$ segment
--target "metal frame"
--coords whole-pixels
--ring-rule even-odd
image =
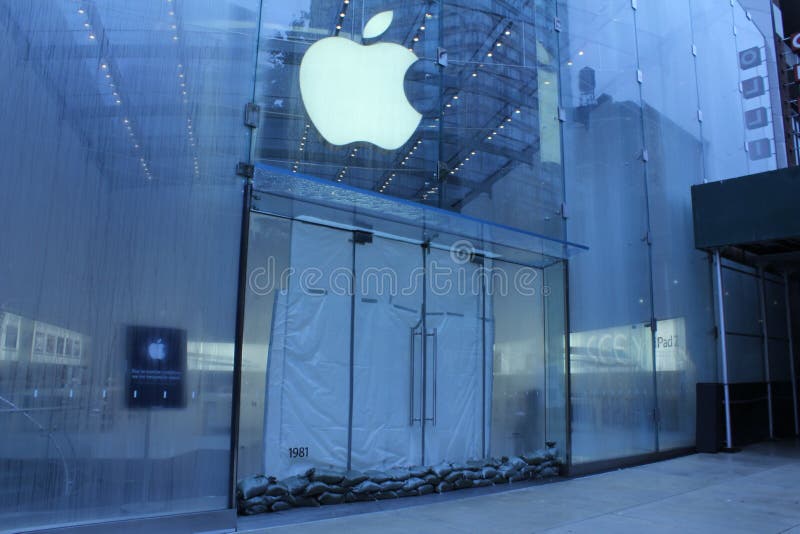
[[[789,357],[791,380],[793,405],[794,425],[795,436],[800,434],[800,426],[798,418],[797,378],[795,368],[795,363],[792,327],[791,306],[789,286],[789,277],[787,272],[783,274],[784,283],[785,301],[788,339],[789,345]]]
[[[774,439],[773,402],[769,355],[769,342],[767,318],[766,307],[766,296],[764,270],[760,265],[758,269],[760,310],[761,316],[763,354],[765,379],[767,387],[767,404],[769,427],[769,435],[770,439]]]
[[[247,285],[247,263],[249,243],[250,223],[250,214],[252,203],[252,181],[247,179],[243,191],[243,196],[238,279],[237,298],[236,325],[233,370],[231,427],[230,449],[229,496],[229,508],[236,510],[236,492],[238,465],[238,455],[240,424],[240,414],[243,348],[245,320],[245,305]]]
[[[720,346],[720,353],[722,366],[726,431],[726,445],[728,449],[733,449],[730,407],[730,391],[728,377],[726,335],[724,305],[723,296],[723,284],[721,266],[721,259],[719,249],[715,249],[713,253],[716,283],[718,323]]]

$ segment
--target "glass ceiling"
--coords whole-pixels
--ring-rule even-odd
[[[475,252],[490,258],[542,268],[589,248],[585,246],[540,235],[415,202],[394,198],[374,192],[259,163],[255,169],[254,186],[256,192],[253,205],[255,211],[292,219],[323,224],[349,230],[363,230],[374,234],[414,243],[428,242],[434,247],[446,249],[457,247]]]

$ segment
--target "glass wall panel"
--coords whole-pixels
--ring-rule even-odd
[[[655,347],[659,417],[659,448],[664,449],[693,445],[695,438],[695,382],[715,380],[715,348],[710,266],[707,254],[694,250],[690,188],[693,184],[702,183],[703,159],[694,58],[692,54],[691,14],[688,1],[670,3],[644,2],[636,12],[639,57],[641,70],[645,144],[647,151],[647,178],[653,276],[654,314],[658,320]]]
[[[765,376],[759,288],[760,280],[756,271],[746,266],[723,262],[723,303],[725,307],[725,320],[729,383],[764,382]]]
[[[705,157],[705,179],[719,180],[775,168],[775,148],[770,117],[769,84],[766,75],[765,39],[737,2],[726,3],[715,0],[690,0],[693,38],[697,64],[700,116],[702,121]]]
[[[568,237],[590,246],[589,252],[575,257],[569,265],[572,438],[573,462],[578,463],[653,451],[655,446],[652,341],[649,325],[651,314],[650,271],[647,242],[648,228],[643,151],[642,115],[633,9],[629,1],[594,2],[572,1],[559,3],[559,16],[562,25],[561,57],[562,103],[567,112],[564,134]]]
[[[547,392],[547,383],[545,375],[545,338],[542,331],[544,316],[543,277],[541,271],[502,262],[493,262],[492,268],[504,275],[492,281],[493,343],[494,349],[493,358],[491,433],[490,456],[521,454],[544,446],[547,421],[545,403]],[[531,282],[524,292],[513,282],[521,280],[523,276],[531,276]],[[501,287],[505,280],[506,288]]]
[[[272,330],[276,296],[287,290],[290,272],[291,222],[287,220],[251,213],[248,258],[248,270],[243,351],[239,445],[237,467],[240,473],[256,473],[261,471],[264,463],[264,432],[266,397],[266,384],[269,346],[273,334]]]
[[[557,48],[551,20],[552,4],[544,1],[534,10],[528,2],[520,0],[486,7],[435,1],[426,2],[313,0],[284,5],[268,0],[263,15],[256,96],[264,117],[257,142],[257,161],[269,165],[471,215],[554,236],[562,236],[561,209],[562,187],[558,114]],[[365,28],[376,14],[392,11],[391,21],[383,33],[375,36]],[[395,137],[384,142],[379,138],[388,131]]]
[[[545,314],[546,356],[545,360],[547,417],[546,424],[546,440],[555,442],[565,458],[569,451],[567,445],[568,428],[567,405],[569,401],[567,393],[566,336],[566,295],[565,290],[567,270],[565,264],[559,263],[543,269],[544,283],[542,290]]]
[[[231,170],[247,155],[249,135],[241,120],[241,109],[252,93],[257,0],[122,3],[109,1],[0,2],[0,93],[4,102],[14,102],[0,108],[0,157],[4,161],[0,202],[0,240],[7,252],[0,268],[0,312],[6,325],[0,362],[0,425],[5,437],[0,447],[0,530],[225,508],[228,504],[231,397],[242,184]],[[146,369],[153,369],[161,382],[148,382]]]

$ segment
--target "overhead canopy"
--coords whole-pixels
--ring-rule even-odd
[[[756,257],[759,262],[783,263],[800,261],[800,172],[800,168],[794,167],[727,180],[692,186],[692,194],[695,240],[695,247],[705,250],[734,248]]]
[[[254,210],[287,218],[320,223],[342,228],[365,231],[414,243],[429,242],[433,247],[446,248],[457,247],[493,258],[536,267],[545,267],[588,248],[584,246],[437,208],[424,205],[298,173],[293,173],[280,168],[257,164],[253,183],[257,193],[254,203]]]

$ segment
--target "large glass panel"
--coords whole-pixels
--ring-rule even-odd
[[[688,0],[669,3],[643,2],[636,11],[639,58],[643,75],[642,90],[645,143],[648,155],[647,164],[648,205],[652,243],[652,276],[655,316],[658,320],[655,342],[659,431],[659,448],[664,449],[693,445],[695,440],[695,383],[715,380],[715,348],[710,266],[708,255],[695,250],[691,213],[691,185],[702,183],[703,160],[694,59],[692,53],[691,13]]]
[[[561,55],[562,101],[567,113],[564,129],[568,237],[588,244],[590,251],[573,259],[569,267],[572,430],[573,463],[577,463],[647,452],[655,449],[653,370],[651,329],[650,272],[647,241],[648,228],[643,151],[642,110],[637,72],[638,66],[634,12],[628,0],[604,2],[576,0],[558,3],[562,28]]]
[[[265,463],[270,475],[281,478],[302,473],[309,468],[324,465],[346,468],[348,464],[349,406],[351,380],[350,375],[351,332],[352,236],[350,232],[294,221],[292,227],[290,256],[292,272],[287,285],[275,298],[267,367],[265,422]]]
[[[374,236],[371,241],[358,244],[355,248],[355,287],[352,449],[351,465],[355,469],[388,468],[422,464],[422,385],[422,307],[423,293],[422,280],[423,248],[419,245]]]
[[[491,435],[490,453],[494,456],[520,454],[540,448],[544,445],[548,417],[545,408],[547,397],[547,380],[545,374],[545,337],[541,328],[544,323],[544,300],[542,271],[495,261],[492,266],[498,276],[491,278],[491,298],[494,324]],[[519,283],[527,279],[525,286]]]
[[[267,0],[263,16],[256,97],[264,115],[257,143],[257,161],[276,167],[472,215],[556,237],[561,235],[561,160],[557,100],[558,93],[555,32],[547,17],[552,8],[518,0],[484,7],[435,1],[415,2],[348,0],[306,0],[286,6]],[[391,24],[378,36],[364,28],[375,15],[391,10]],[[396,139],[381,143],[381,135],[390,131]]]
[[[277,295],[287,292],[290,277],[291,221],[251,212],[248,258],[248,267],[242,366],[239,444],[237,463],[238,472],[246,475],[261,472],[264,466],[264,434],[268,356]]]
[[[745,266],[731,263],[723,262],[723,303],[725,311],[728,369],[729,383],[763,382],[765,378],[759,288],[760,281],[755,270]]]
[[[741,10],[737,2],[726,3],[715,0],[690,0],[693,44],[696,55],[700,115],[702,123],[705,157],[705,179],[718,180],[749,174],[752,161],[746,150],[749,133],[745,126],[745,110],[749,109],[748,98],[743,94],[741,83],[744,79],[750,79],[749,71],[740,71],[739,53],[746,51],[738,45],[734,27],[734,10]],[[768,89],[766,78],[753,77],[763,81],[763,85],[757,81],[748,83],[752,96]],[[774,154],[774,147],[770,144],[766,152]]]
[[[546,343],[545,347],[546,399],[546,439],[556,443],[564,459],[569,452],[567,445],[568,433],[567,404],[569,400],[566,394],[567,389],[566,338],[566,321],[567,317],[565,288],[567,272],[565,263],[559,262],[543,269],[544,282],[542,292],[544,304]]]
[[[6,104],[0,108],[0,157],[3,161],[0,236],[6,253],[0,269],[0,307],[7,320],[0,374],[0,425],[4,436],[0,450],[0,529],[18,530],[36,526],[228,508],[230,423],[242,182],[233,172],[236,162],[247,158],[249,132],[241,123],[242,106],[252,96],[257,0],[116,2],[112,0],[25,2],[1,0],[0,15],[0,95]]]
[[[445,461],[461,462],[471,459],[484,457],[485,390],[484,383],[486,360],[484,339],[482,287],[474,282],[480,280],[480,266],[446,250],[430,248],[426,256],[425,319],[422,325],[426,345],[423,355],[424,373],[421,417],[424,427],[424,461],[430,465]]]
[[[774,40],[771,31],[769,39],[765,38],[753,20],[753,16],[743,8],[738,0],[732,3],[735,42],[738,61],[739,85],[741,92],[741,111],[745,134],[745,147],[748,165],[745,174],[754,174],[776,169],[777,165],[775,130],[773,129],[772,98],[773,85],[780,83],[774,78],[770,80],[770,67],[768,62],[769,48],[773,47]]]

